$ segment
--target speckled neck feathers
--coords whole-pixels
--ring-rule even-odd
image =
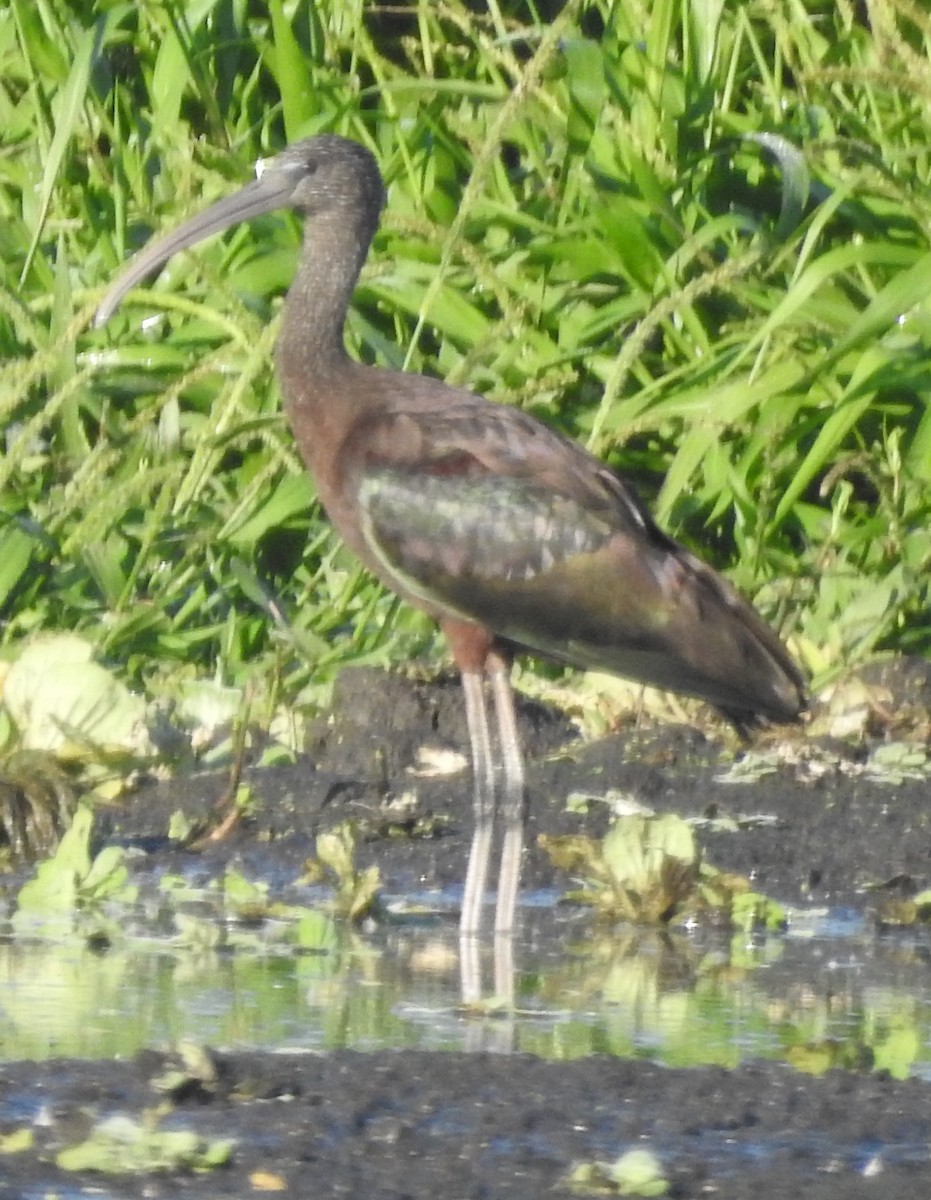
[[[287,297],[277,351],[282,388],[290,410],[303,408],[315,396],[314,379],[321,375],[327,379],[347,363],[343,331],[349,304],[378,223],[384,192],[374,160],[365,152],[353,158],[341,161],[331,180],[303,206],[307,218],[299,267]]]

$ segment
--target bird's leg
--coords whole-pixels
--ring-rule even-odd
[[[474,827],[462,904],[460,931],[461,935],[475,935],[479,929],[492,843],[496,802],[494,768],[487,713],[483,673],[476,671],[462,670],[462,683],[471,748],[473,771],[473,783]]]
[[[504,828],[495,923],[495,936],[510,934],[513,929],[519,883],[526,814],[526,795],[524,766],[517,725],[513,691],[510,682],[510,662],[493,652],[487,662],[494,697],[503,770],[503,795],[502,814]]]

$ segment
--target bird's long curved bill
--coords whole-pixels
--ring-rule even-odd
[[[232,195],[217,202],[176,229],[153,241],[134,258],[109,289],[98,308],[94,321],[95,326],[100,327],[112,316],[127,293],[153,271],[176,253],[228,228],[261,214],[288,206],[297,179],[292,172],[273,163],[269,164],[261,176]]]

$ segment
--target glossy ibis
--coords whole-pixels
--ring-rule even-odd
[[[805,704],[803,679],[779,638],[725,580],[658,528],[633,490],[598,459],[532,417],[430,378],[360,365],[345,352],[342,332],[350,300],[374,234],[386,193],[370,151],[343,137],[324,135],[298,142],[264,165],[257,179],[145,248],[110,289],[97,314],[98,325],[107,320],[130,289],[176,252],[241,221],[284,206],[299,210],[310,221],[298,269],[284,305],[276,362],[287,417],[326,512],[346,543],[387,586],[440,622],[461,674],[473,762],[475,825],[466,878],[460,929],[467,936],[479,929],[497,809],[496,759],[500,754],[503,832],[495,931],[509,933],[515,914],[526,809],[524,770],[509,673],[513,653],[526,651],[580,668],[595,668],[710,701],[739,726],[797,719]],[[486,686],[494,698],[497,728],[493,739],[486,702]]]

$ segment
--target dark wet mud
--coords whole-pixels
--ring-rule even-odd
[[[320,1056],[219,1055],[216,1081],[181,1094],[166,1125],[194,1130],[204,1138],[237,1138],[232,1164],[206,1174],[76,1179],[48,1166],[37,1174],[49,1188],[95,1185],[107,1197],[246,1196],[271,1187],[296,1196],[348,1196],[377,1200],[441,1197],[529,1200],[570,1195],[565,1179],[573,1162],[613,1158],[630,1147],[649,1147],[660,1159],[673,1196],[749,1198],[898,1198],[916,1200],[928,1194],[931,1112],[926,1085],[836,1072],[815,1080],[774,1064],[753,1064],[736,1071],[711,1068],[682,1071],[604,1057],[557,1064],[524,1055],[342,1052]],[[0,1114],[48,1107],[49,1116],[38,1132],[37,1151],[50,1157],[74,1139],[78,1127],[115,1111],[141,1114],[163,1100],[152,1084],[170,1065],[161,1054],[146,1053],[130,1063],[104,1064],[76,1073],[73,1063],[13,1064],[0,1068]],[[3,1159],[0,1197],[27,1196],[38,1170],[32,1155],[9,1155]]]
[[[35,1130],[32,1147],[0,1156],[0,1197],[92,1193],[107,1196],[245,1196],[278,1189],[286,1194],[383,1198],[568,1196],[567,1174],[577,1161],[613,1160],[628,1150],[647,1148],[656,1155],[673,1197],[917,1197],[931,1194],[931,1084],[919,1078],[896,1080],[869,1067],[811,1077],[777,1061],[682,1069],[602,1055],[555,1062],[508,1051],[507,1016],[460,1017],[473,1028],[476,1052],[215,1053],[206,1077],[182,1085],[169,1097],[156,1087],[172,1063],[155,1049],[124,1062],[10,1062],[0,1066],[0,1138],[28,1123]],[[863,912],[872,939],[894,938],[876,918],[885,903],[929,886],[931,790],[926,776],[881,776],[870,768],[871,742],[831,743],[792,733],[793,752],[761,777],[734,783],[734,744],[686,726],[627,731],[592,744],[578,742],[565,718],[529,702],[522,707],[532,809],[523,881],[528,889],[567,887],[535,842],[539,833],[603,832],[608,806],[595,802],[584,812],[566,811],[569,793],[625,792],[659,812],[737,820],[737,832],[710,824],[699,833],[707,858],[718,867],[749,875],[758,889],[791,905],[823,905]],[[193,816],[205,812],[227,787],[226,777],[209,773],[145,787],[110,822],[109,837],[146,849],[136,871],[192,868],[214,875],[229,861],[251,876],[297,876],[319,832],[352,816],[363,824],[360,864],[377,863],[389,894],[440,893],[454,910],[471,829],[469,773],[435,777],[411,773],[423,746],[463,752],[467,746],[458,688],[356,672],[343,677],[334,718],[315,729],[313,753],[301,766],[245,772],[254,795],[254,811],[227,840],[192,855],[166,847],[167,816],[181,806]],[[143,1119],[161,1106],[160,1125],[236,1141],[229,1164],[212,1171],[119,1176],[64,1174],[53,1164],[57,1150],[80,1139],[81,1131],[116,1113]],[[873,742],[892,737],[896,711],[923,698],[927,680],[920,670],[889,698]],[[931,971],[914,949],[907,970]]]

